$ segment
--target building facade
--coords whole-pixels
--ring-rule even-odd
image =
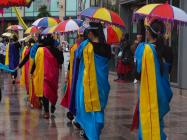
[[[187,49],[185,45],[187,42],[185,38],[187,35],[187,31],[186,27],[179,27],[178,25],[174,25],[174,27],[172,30],[171,37],[169,41],[170,47],[172,47],[174,55],[174,59],[173,66],[170,79],[173,85],[183,89],[187,89],[187,73],[186,75],[187,67],[187,63],[184,61],[187,60],[187,55],[184,54],[187,52]],[[165,2],[167,0],[120,0],[119,5],[119,11],[120,15],[123,19],[125,21],[126,27],[126,32],[130,33],[131,40],[133,40],[138,32],[139,33],[145,34],[144,23],[144,21],[143,20],[138,22],[132,22],[133,16],[133,12],[139,8],[147,3]],[[187,11],[187,1],[185,0],[170,0],[169,3],[177,7],[179,7],[186,11]]]
[[[29,8],[25,7],[19,7],[19,11],[21,12],[21,16],[22,15],[24,20],[27,24],[29,26],[31,25],[33,21],[37,19],[37,15],[39,14],[38,10],[42,5],[46,5],[50,14],[54,17],[58,17],[59,15],[59,4],[58,0],[34,0],[31,4],[31,6]],[[13,8],[9,7],[11,8],[4,8],[5,14],[4,12],[5,25],[5,29],[8,25],[13,24],[19,24],[17,23],[18,21],[14,12]]]

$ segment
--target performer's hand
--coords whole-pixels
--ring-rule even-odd
[[[33,77],[31,73],[30,76],[31,80]]]
[[[13,70],[17,71],[19,68],[20,67],[17,67]]]

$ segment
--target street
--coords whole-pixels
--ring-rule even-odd
[[[20,87],[18,83],[16,85],[12,85],[9,75],[1,72],[0,75],[0,86],[2,90],[2,100],[0,104],[0,140],[79,140],[83,139],[79,135],[79,131],[69,122],[65,115],[66,115],[67,110],[66,110],[60,106],[60,102],[63,96],[61,91],[63,88],[61,81],[59,84],[59,96],[56,113],[55,114],[56,117],[53,119],[46,120],[42,118],[42,112],[38,110],[29,108],[26,103],[26,94],[24,89]],[[103,131],[101,136],[101,140],[137,140],[137,132],[130,132],[131,122],[132,124],[133,112],[134,108],[137,101],[137,89],[138,85],[134,85],[133,83],[119,83],[113,82],[113,78],[114,80],[116,75],[110,74],[110,78],[111,88],[109,100],[107,107],[105,116],[106,120],[105,127]],[[187,96],[183,96],[185,91],[181,91],[178,89],[173,89],[174,95],[171,104],[171,110],[169,114],[165,117],[165,124],[166,128],[165,131],[168,136],[168,140],[187,140]]]

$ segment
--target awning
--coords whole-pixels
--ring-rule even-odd
[[[15,6],[25,6],[29,7],[31,3],[33,0],[0,0],[0,7],[3,8]]]

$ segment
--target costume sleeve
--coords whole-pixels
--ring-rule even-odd
[[[33,74],[36,67],[35,60],[32,66],[31,71],[30,73]]]
[[[20,69],[29,59],[30,53],[28,53],[20,63],[19,66]]]

